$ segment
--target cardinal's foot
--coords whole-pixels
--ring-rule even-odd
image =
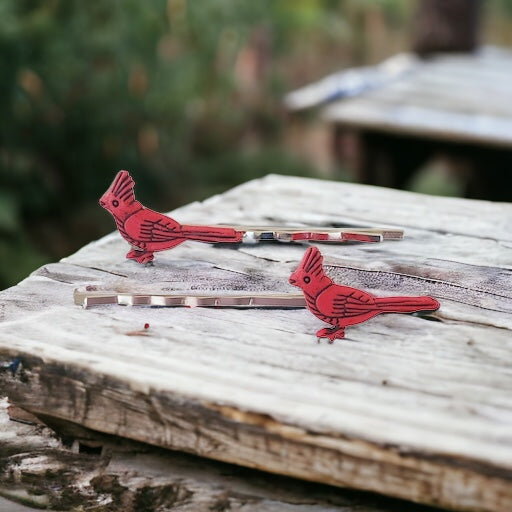
[[[340,339],[344,338],[344,327],[332,327],[330,328],[326,328],[320,329],[317,333],[317,338],[321,339],[322,338],[329,338],[329,343],[333,343],[335,339]]]
[[[131,250],[127,253],[126,258],[129,259],[133,259],[139,263],[144,264],[152,262],[154,258],[154,256],[153,252],[149,251],[133,250]]]

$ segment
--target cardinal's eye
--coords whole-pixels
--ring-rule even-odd
[[[309,276],[305,276],[303,279],[303,280],[306,284],[310,283],[311,280]]]
[[[112,205],[115,207],[118,207],[119,205],[119,201],[115,199],[112,201]]]

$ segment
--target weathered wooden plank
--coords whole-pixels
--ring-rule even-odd
[[[337,280],[385,294],[426,292],[440,299],[442,306],[432,322],[415,316],[387,315],[350,329],[346,341],[332,345],[316,345],[314,334],[320,322],[306,311],[102,308],[85,311],[72,305],[72,290],[78,286],[144,287],[161,290],[239,290],[295,291],[286,281],[302,255],[305,247],[275,244],[221,248],[190,242],[157,256],[153,267],[141,267],[123,257],[128,247],[117,234],[110,235],[59,263],[43,267],[29,279],[1,294],[0,357],[21,357],[24,366],[18,375],[3,374],[2,384],[12,398],[31,411],[80,424],[96,430],[264,470],[332,484],[370,490],[404,498],[466,510],[506,510],[512,507],[512,372],[508,363],[512,349],[512,256],[512,205],[432,197],[356,185],[268,176],[201,203],[195,203],[173,213],[181,222],[282,223],[395,225],[407,229],[404,241],[370,245],[323,246],[328,272]]]
[[[302,511],[325,512],[385,512],[401,509],[405,504],[401,502],[275,476],[173,452],[164,451],[148,446],[105,436],[87,440],[75,441],[72,446],[64,446],[50,429],[9,421],[6,411],[7,400],[0,399],[0,495],[38,508],[28,508],[0,498],[0,509],[7,512],[33,512],[42,508],[53,510],[90,510],[134,512],[145,510],[160,510],[180,512],[225,511],[298,512]],[[408,508],[411,512],[426,512],[426,507],[413,506]]]

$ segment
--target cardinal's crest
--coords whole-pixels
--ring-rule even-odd
[[[134,199],[134,182],[127,170],[123,170],[118,172],[108,192],[109,192],[121,202],[125,202],[130,199]]]
[[[309,275],[318,277],[322,275],[323,271],[322,262],[323,264],[323,258],[319,250],[315,247],[310,247],[306,252],[301,262],[300,267]]]

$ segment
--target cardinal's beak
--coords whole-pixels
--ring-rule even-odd
[[[294,273],[290,276],[289,281],[289,283],[292,285],[296,286],[297,281]]]

